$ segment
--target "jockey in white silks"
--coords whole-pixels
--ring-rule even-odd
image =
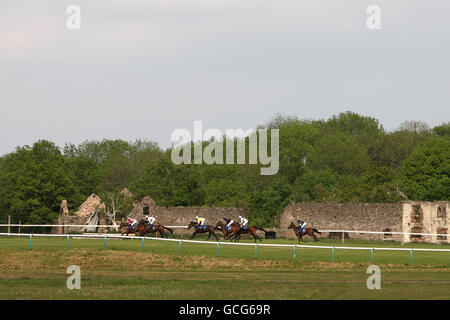
[[[150,226],[152,226],[153,229],[154,223],[156,219],[155,217],[146,216],[147,221],[149,222]]]
[[[231,219],[225,218],[225,217],[223,218],[224,220],[227,224],[225,228],[226,231],[230,230],[230,227],[232,223],[233,223],[235,222]]]
[[[231,219],[230,220],[226,227],[227,230],[230,230],[231,224],[235,222]]]
[[[303,229],[306,224],[307,224],[306,222],[302,220],[299,220],[297,221],[299,225],[298,229],[301,231],[302,227]]]
[[[242,217],[242,216],[237,217],[240,219],[240,222],[242,226],[242,229],[246,229],[247,227],[248,221],[247,219]]]

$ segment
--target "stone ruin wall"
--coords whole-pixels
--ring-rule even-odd
[[[287,228],[291,222],[295,222],[300,219],[308,223],[307,227],[313,227],[319,230],[353,230],[386,232],[386,234],[368,234],[348,233],[349,238],[373,240],[393,240],[405,243],[412,241],[442,243],[450,243],[450,237],[444,236],[388,235],[389,231],[395,232],[447,234],[450,226],[449,211],[450,202],[422,202],[406,201],[397,203],[346,203],[342,204],[334,203],[296,203],[285,208],[281,217],[280,226],[278,237],[295,238],[294,232]],[[326,233],[321,236],[327,237]]]
[[[449,212],[450,202],[438,201],[440,202],[409,202],[403,204],[403,232],[418,233],[443,234],[448,234],[448,230],[450,226]],[[447,236],[442,236],[432,235],[428,236],[412,235],[403,235],[403,242],[418,241],[424,241],[438,243],[450,243],[450,238]]]
[[[290,223],[300,219],[307,222],[306,227],[312,227],[320,230],[351,230],[374,231],[383,231],[388,228],[393,232],[402,232],[402,220],[403,214],[402,203],[345,203],[341,204],[337,203],[296,203],[290,205],[285,208],[281,217],[278,236],[283,237],[292,238],[296,237],[292,229],[287,229]],[[348,233],[349,238],[373,240],[379,240],[384,239],[401,241],[401,236],[394,235],[385,237],[382,235]],[[327,237],[328,233],[322,233],[321,237]],[[310,237],[304,237],[305,240]]]

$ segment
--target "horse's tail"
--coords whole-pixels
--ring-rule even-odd
[[[169,228],[165,226],[161,225],[164,229],[168,230],[172,235],[173,233],[173,229]]]
[[[258,227],[254,227],[255,229],[260,230],[266,233],[267,231],[265,229]]]
[[[320,234],[322,233],[317,230],[318,229],[313,228],[313,232],[315,232],[319,234]]]

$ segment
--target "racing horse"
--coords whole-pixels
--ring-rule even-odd
[[[137,231],[137,227],[133,229],[129,223],[127,222],[121,222],[119,226],[119,228],[122,232],[121,236],[122,235],[126,234],[127,237],[129,233],[136,233]]]
[[[224,239],[227,239],[230,235],[230,241],[231,241],[233,236],[232,231],[232,229],[230,225],[230,229],[227,230],[227,224],[226,226],[223,222],[219,221],[216,225],[217,228],[221,231],[222,231],[224,235]]]
[[[204,233],[209,232],[209,235],[207,239],[208,241],[213,234],[216,239],[217,242],[219,240],[215,234],[216,229],[217,230],[222,231],[217,227],[209,225],[205,225],[204,227],[200,226],[197,222],[193,221],[191,221],[188,225],[187,229],[194,228],[194,232],[190,238],[189,239],[189,240],[193,239],[196,234],[199,233]]]
[[[303,227],[304,231],[300,231],[297,225],[296,226],[293,222],[289,225],[288,229],[293,229],[298,239],[299,243],[299,245],[301,241],[305,241],[301,238],[305,235],[307,235],[313,237],[315,242],[319,241],[314,233],[322,234],[317,229],[313,228],[304,228]]]
[[[147,220],[141,219],[139,223],[137,224],[136,229],[140,236],[144,236],[148,233],[154,233],[152,232],[159,233],[162,239],[163,237],[164,239],[165,230],[169,231],[171,235],[172,233],[173,235],[173,230],[160,224],[155,224],[152,228]]]
[[[262,228],[254,226],[249,226],[244,229],[241,227],[239,223],[234,223],[229,227],[231,227],[231,231],[233,235],[230,238],[234,237],[235,242],[239,241],[241,236],[241,234],[245,234],[250,233],[253,237],[255,240],[255,244],[257,239],[262,242],[262,240],[256,233],[257,229],[266,233],[267,231]]]

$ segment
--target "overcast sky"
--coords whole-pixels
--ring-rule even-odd
[[[253,128],[258,124],[266,122],[277,113],[311,119],[325,119],[337,113],[349,110],[377,118],[387,130],[394,130],[403,120],[423,120],[432,127],[450,119],[450,0],[339,0],[72,0],[0,0],[0,154],[12,152],[19,145],[31,144],[39,139],[48,139],[62,146],[67,142],[77,143],[105,138],[131,140],[138,138],[156,141],[162,147],[169,147],[171,131],[183,127],[193,132],[194,120],[202,120],[204,129]],[[65,10],[73,3],[81,8],[81,30],[67,30],[66,23],[69,16]],[[381,7],[381,30],[369,30],[366,25],[368,6],[373,4]]]

